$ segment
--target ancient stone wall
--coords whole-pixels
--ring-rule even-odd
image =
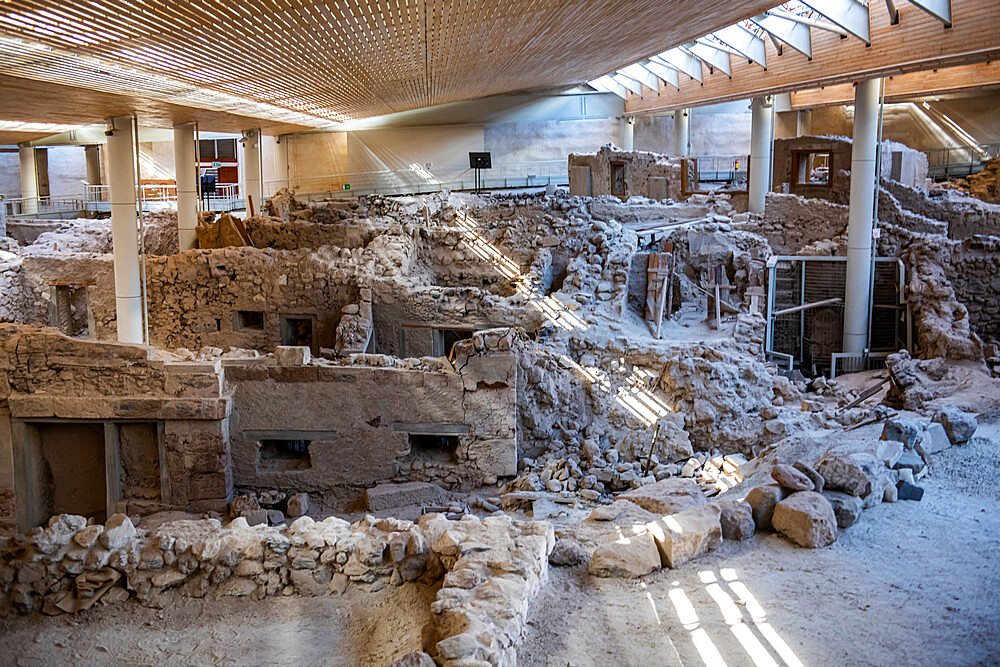
[[[433,617],[424,646],[442,664],[478,663],[510,666],[516,663],[516,644],[526,624],[528,607],[548,578],[548,557],[556,543],[552,526],[546,522],[516,521],[507,516],[468,517],[452,522],[440,514],[425,515],[417,522],[368,516],[352,525],[334,516],[318,522],[306,516],[282,527],[249,526],[241,517],[224,526],[218,519],[168,521],[150,530],[135,527],[127,515],[115,514],[103,525],[79,516],[63,514],[53,517],[47,527],[0,541],[0,613],[76,613],[100,601],[106,605],[133,602],[159,608],[182,598],[246,597],[257,600],[278,595],[310,597],[343,593],[349,586],[369,590],[415,582],[441,586],[431,607]]]
[[[947,223],[947,233],[950,238],[960,240],[979,234],[1000,235],[1000,204],[991,204],[953,190],[938,188],[923,190],[889,180],[883,179],[882,186],[895,197],[901,207],[916,214]]]
[[[570,154],[568,158],[570,177],[570,191],[575,194],[589,194],[594,197],[614,194],[612,190],[612,162],[622,162],[624,166],[624,197],[637,196],[659,200],[667,198],[680,201],[682,197],[680,160],[660,154],[643,151],[628,151],[617,148],[609,144],[604,146],[595,154]],[[590,187],[573,181],[587,173],[586,169],[574,170],[578,167],[589,168]]]
[[[850,139],[843,137],[817,136],[806,136],[787,139],[776,139],[773,144],[772,155],[773,168],[772,189],[778,192],[794,194],[810,198],[825,199],[838,204],[847,204],[849,200],[852,143]],[[828,179],[818,178],[829,181],[823,185],[810,183],[812,174],[806,173],[808,167],[801,163],[801,174],[792,174],[796,164],[795,154],[802,156],[809,153],[814,154],[829,154],[827,172]]]
[[[7,417],[0,426],[10,438],[1,440],[11,448],[0,453],[5,461],[21,461],[22,466],[35,465],[27,459],[24,431],[17,424],[66,420],[84,423],[109,423],[119,419],[164,423],[163,444],[165,458],[158,463],[166,472],[166,487],[157,501],[143,505],[147,511],[177,506],[197,510],[225,510],[233,484],[228,469],[228,430],[226,421],[231,406],[228,396],[222,392],[218,362],[186,362],[170,356],[158,356],[153,348],[140,345],[88,341],[69,338],[53,329],[0,324],[0,402]],[[16,466],[0,484],[4,491],[14,491],[18,475],[27,474]],[[0,522],[11,525],[15,517],[13,501],[0,508]],[[17,513],[21,520],[33,514],[24,506]],[[16,500],[29,502],[27,495]]]
[[[515,474],[517,457],[516,359],[510,349],[512,335],[507,329],[479,332],[470,340],[457,344],[454,366],[442,359],[396,359],[379,355],[354,355],[341,364],[320,360],[294,365],[274,365],[270,358],[226,363],[226,382],[233,392],[232,447],[235,482],[240,488],[263,489],[288,487],[322,493],[344,487],[363,488],[389,479],[432,481],[455,487]],[[300,440],[306,442],[307,454],[291,464],[266,458],[265,440]],[[437,450],[423,450],[424,439],[413,440],[410,435],[430,436]]]

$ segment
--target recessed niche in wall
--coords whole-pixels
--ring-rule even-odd
[[[311,441],[302,439],[266,439],[260,441],[258,460],[258,467],[259,471],[282,472],[311,469],[312,465],[309,450]]]
[[[245,310],[238,310],[233,313],[234,323],[233,327],[234,331],[262,331],[264,328],[264,313],[261,311]]]
[[[475,330],[473,329],[439,329],[435,328],[433,334],[434,356],[450,356],[453,345],[459,341],[471,338]]]
[[[829,151],[792,151],[792,170],[791,187],[802,186],[830,186],[832,169],[833,153]]]
[[[433,461],[443,463],[457,463],[457,454],[459,442],[458,436],[409,433],[410,460]]]
[[[281,335],[282,345],[291,346],[302,346],[313,347],[313,330],[314,318],[308,317],[282,316],[281,321]]]

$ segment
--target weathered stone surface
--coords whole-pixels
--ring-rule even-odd
[[[813,491],[814,485],[808,476],[791,466],[779,463],[772,468],[771,475],[774,480],[781,486],[792,491]]]
[[[978,426],[978,422],[975,415],[964,411],[952,405],[946,405],[940,409],[934,417],[933,421],[942,424],[952,444],[959,445],[968,442],[974,434]]]
[[[920,444],[928,454],[934,454],[942,452],[951,447],[952,443],[945,430],[942,424],[938,422],[931,422],[927,427],[924,433],[924,437]]]
[[[899,500],[911,500],[920,501],[925,493],[923,488],[907,482],[903,482],[898,485],[897,490]]]
[[[757,530],[773,531],[772,520],[775,505],[788,494],[778,484],[756,487],[747,494],[746,501],[751,508],[753,520]]]
[[[777,504],[774,511],[773,522],[775,530],[801,547],[814,548],[826,546],[836,541],[838,535],[836,518],[831,503],[822,495],[808,490],[792,494]]]
[[[652,484],[648,484],[623,494],[618,498],[624,498],[655,514],[673,514],[694,506],[707,503],[706,499],[697,481],[691,478],[671,477]]]
[[[661,567],[661,557],[652,534],[646,530],[635,534],[628,534],[617,540],[600,545],[591,556],[589,571],[592,575],[600,577],[626,577],[631,578],[643,576]]]
[[[422,482],[408,482],[400,484],[387,483],[378,485],[367,490],[366,494],[367,508],[372,511],[377,511],[409,505],[431,503],[437,500],[442,492],[441,488],[433,484]]]
[[[113,514],[106,523],[104,531],[100,534],[99,540],[103,547],[110,551],[114,551],[120,548],[133,539],[136,533],[135,528],[130,519],[125,514]]]
[[[304,515],[308,512],[309,506],[309,498],[307,493],[297,493],[288,498],[286,515],[293,519]]]
[[[881,436],[881,440],[897,441],[903,443],[905,448],[911,449],[920,438],[923,428],[918,420],[902,417],[894,417],[886,420]]]
[[[825,490],[822,494],[829,502],[833,509],[836,519],[838,528],[845,529],[854,524],[861,515],[863,511],[863,501],[858,497],[840,491],[830,490]]]
[[[678,513],[662,517],[648,525],[650,532],[655,540],[663,565],[672,568],[717,548],[722,542],[722,530],[720,520],[721,509],[716,505],[708,504],[691,507]]]
[[[311,351],[309,347],[305,346],[276,346],[274,352],[276,360],[280,366],[300,366],[308,364],[311,359]]]
[[[842,490],[853,495],[864,497],[870,494],[873,490],[873,484],[877,479],[880,467],[884,468],[874,455],[863,452],[854,453],[828,453],[822,457],[816,466],[817,472],[823,476],[826,482],[826,488]]]
[[[423,652],[411,652],[392,663],[391,667],[435,667],[435,663],[431,656]]]
[[[813,484],[813,490],[820,494],[823,490],[825,485],[825,479],[812,467],[800,461],[796,461],[793,465],[794,468],[808,477]]]
[[[720,507],[720,521],[723,538],[728,540],[741,541],[752,537],[755,527],[752,509],[748,502],[732,499],[722,499],[712,502]]]

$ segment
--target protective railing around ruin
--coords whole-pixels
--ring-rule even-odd
[[[22,197],[10,198],[0,195],[0,218],[42,218],[46,219],[59,218],[73,218],[78,217],[86,210],[84,198],[79,196],[60,196]]]
[[[239,184],[218,184],[214,193],[202,193],[201,210],[224,211],[239,210],[245,208],[245,201],[239,193]],[[147,212],[176,207],[177,195],[177,184],[142,184],[141,191],[142,210]],[[84,185],[84,200],[87,211],[110,212],[110,188],[107,184],[95,185]]]
[[[297,187],[297,197],[302,200],[315,200],[348,195],[375,194],[395,195],[432,193],[444,190],[470,190],[476,188],[475,170],[468,169],[444,178],[439,177],[423,166],[413,164],[407,169],[343,173],[267,181],[263,183],[264,197],[270,196],[283,187]],[[484,189],[539,187],[550,185],[568,185],[568,169],[566,160],[544,160],[536,161],[498,164],[488,170],[482,170],[480,187]]]
[[[930,149],[925,151],[928,158],[928,177],[938,181],[968,176],[980,171],[987,160],[1000,156],[1000,143],[991,143],[972,146]]]

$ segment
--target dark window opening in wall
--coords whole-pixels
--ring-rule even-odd
[[[63,513],[77,514],[103,522],[106,518],[108,500],[105,447],[105,429],[103,423],[35,423],[26,425],[25,452],[27,460],[25,486],[28,496],[24,498],[34,525],[43,524],[51,515]]]
[[[262,331],[264,327],[264,313],[260,311],[237,310],[234,314],[234,331],[244,331],[248,330],[257,331]]]
[[[817,152],[813,151],[793,151],[792,156],[792,177],[791,186],[831,186],[832,161],[832,152],[826,151]]]
[[[610,162],[611,172],[611,194],[617,196],[624,197],[626,193],[626,168],[624,162]]]
[[[221,161],[232,162],[236,161],[236,138],[230,138],[228,139],[204,139],[199,141],[199,162],[205,162]]]
[[[281,472],[312,469],[309,448],[311,441],[302,439],[285,440],[275,439],[260,440],[258,463],[258,469],[262,471]]]
[[[471,338],[475,330],[469,329],[434,329],[434,356],[450,356],[454,343]]]
[[[312,348],[313,344],[313,318],[282,317],[281,335],[282,345],[291,346],[306,346]]]
[[[441,463],[456,463],[458,459],[458,436],[409,433],[410,457],[415,460],[440,462]]]
[[[83,285],[58,284],[50,286],[49,325],[57,328],[67,336],[83,338],[89,338],[89,311],[87,287]]]

